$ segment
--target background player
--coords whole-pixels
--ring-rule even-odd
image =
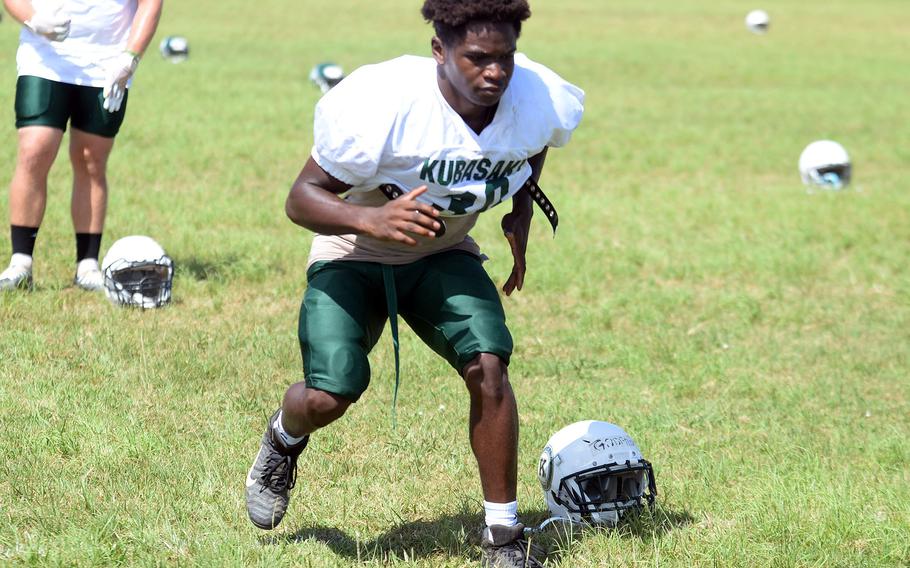
[[[68,123],[72,126],[69,151],[73,174],[71,214],[76,235],[76,267],[74,283],[85,290],[98,290],[104,286],[98,260],[106,213],[108,188],[106,173],[107,161],[126,111],[130,80],[157,27],[163,0],[3,0],[11,15],[23,24],[17,56],[18,73],[15,106],[18,135],[18,157],[10,189],[10,215],[12,254],[9,266],[0,274],[0,289],[28,288],[32,286],[32,257],[38,232],[46,207],[48,174],[55,159]]]

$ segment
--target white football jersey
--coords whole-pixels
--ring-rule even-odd
[[[98,87],[103,87],[107,75],[106,66],[124,50],[137,7],[137,0],[44,0],[45,5],[51,3],[62,5],[61,13],[66,13],[71,19],[70,34],[63,42],[53,42],[32,32],[23,25],[17,57],[18,75],[30,75],[70,84]]]
[[[442,96],[437,83],[435,60],[426,57],[404,56],[378,64],[361,67],[339,83],[320,100],[316,108],[312,157],[330,175],[353,186],[343,197],[353,203],[379,207],[388,200],[377,188],[383,184],[394,184],[406,192],[426,184],[428,191],[417,199],[439,208],[447,226],[446,235],[437,239],[418,238],[418,247],[410,247],[354,235],[316,236],[309,261],[338,259],[367,260],[396,264],[410,262],[425,255],[452,248],[480,252],[467,235],[478,214],[512,197],[532,174],[528,160],[548,147],[564,146],[582,118],[584,92],[550,70],[520,54],[515,56],[515,69],[509,85],[501,99],[492,122],[478,134],[471,129]]]

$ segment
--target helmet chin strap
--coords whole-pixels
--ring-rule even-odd
[[[579,526],[584,526],[587,524],[562,517],[553,516],[543,521],[538,527],[525,527],[524,532],[525,536],[529,536],[534,534],[538,534],[544,531],[547,526],[555,522],[560,522],[564,524],[569,524]]]

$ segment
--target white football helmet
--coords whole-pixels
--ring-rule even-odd
[[[160,42],[160,53],[166,60],[172,63],[179,63],[185,61],[189,55],[189,47],[187,39],[181,36],[167,36]]]
[[[651,464],[645,460],[633,439],[620,426],[602,421],[589,420],[574,423],[561,429],[550,438],[540,458],[538,475],[550,513],[554,517],[578,523],[597,523],[616,524],[627,510],[639,508],[645,503],[652,505],[656,495],[656,484]]]
[[[820,140],[811,143],[802,152],[799,159],[799,168],[802,180],[808,186],[816,186],[821,188],[838,190],[844,188],[851,182],[852,168],[849,156],[843,146],[836,142],[829,140]]]
[[[312,68],[309,75],[310,81],[320,88],[323,94],[327,92],[344,78],[344,72],[342,66],[329,62],[325,62],[319,64]]]
[[[115,304],[146,309],[164,306],[170,301],[174,271],[174,263],[160,245],[150,237],[137,235],[121,238],[110,247],[102,262],[102,270],[106,295]]]
[[[748,13],[745,19],[745,24],[750,31],[757,34],[763,34],[767,32],[770,24],[770,16],[763,10],[753,10]]]

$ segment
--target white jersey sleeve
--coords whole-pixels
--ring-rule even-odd
[[[315,108],[313,159],[328,173],[339,180],[353,186],[358,186],[375,176],[381,162],[388,138],[398,115],[396,97],[376,86],[384,84],[374,64],[357,69],[322,97]],[[386,81],[395,79],[385,77]]]
[[[566,81],[555,72],[545,66],[531,60],[523,54],[515,54],[516,69],[513,84],[517,81],[515,92],[521,97],[520,107],[523,112],[521,119],[523,124],[533,121],[540,130],[537,134],[547,139],[546,147],[562,147],[569,142],[572,132],[579,126],[584,110],[585,91]]]

